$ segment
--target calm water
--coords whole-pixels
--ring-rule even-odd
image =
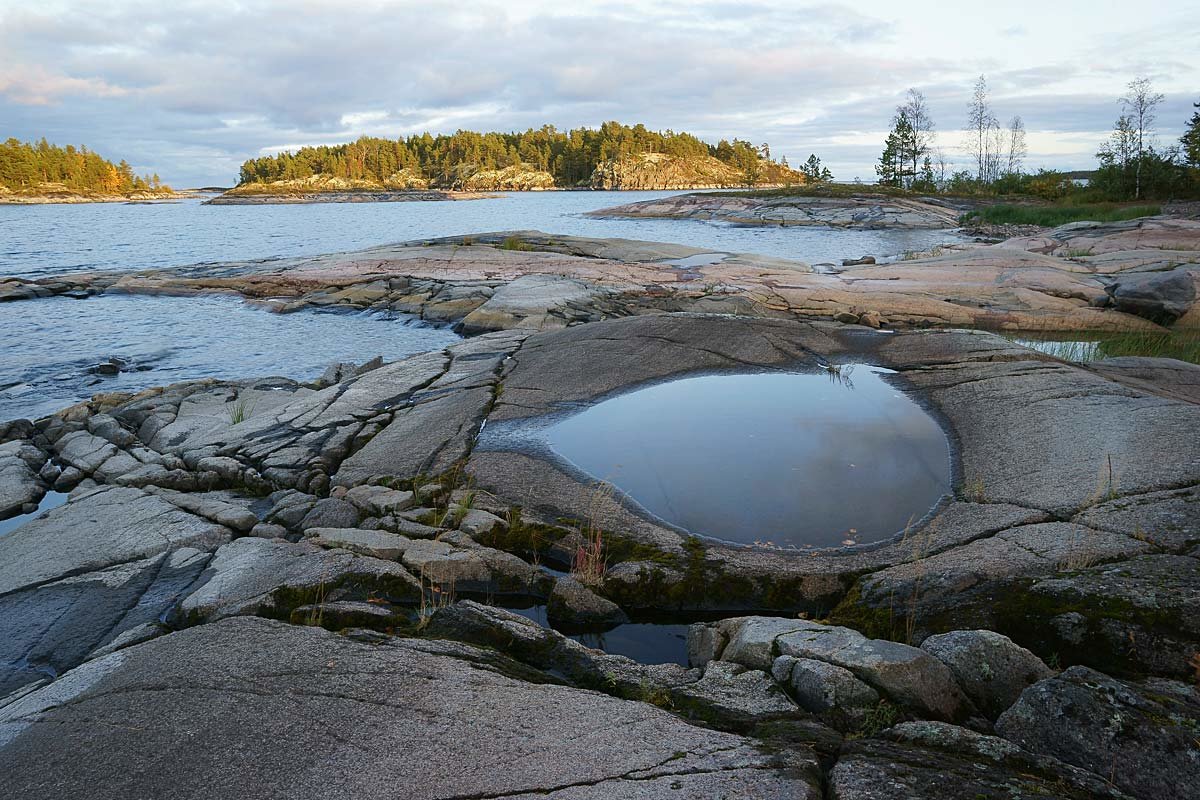
[[[846,379],[832,380],[829,375],[780,373],[699,376],[667,382],[608,399],[547,428],[542,434],[552,450],[590,475],[613,484],[654,515],[692,533],[744,544],[767,543],[782,547],[822,547],[874,542],[888,538],[924,516],[950,488],[949,442],[938,424],[913,400],[884,380],[883,371],[859,365]]]
[[[447,328],[428,327],[403,315],[309,311],[276,314],[229,297],[207,296],[185,298],[150,296],[104,295],[82,300],[61,297],[1,304],[0,316],[5,334],[0,341],[0,420],[45,415],[104,391],[131,391],[186,380],[210,377],[227,379],[278,375],[301,380],[314,380],[335,360],[361,363],[381,354],[386,361],[448,346],[460,338]],[[118,375],[97,375],[88,370],[113,357],[127,362]]]
[[[4,520],[0,520],[0,535],[6,534],[49,511],[64,504],[68,501],[68,494],[52,491],[48,491],[40,502],[36,511],[26,514],[14,516]]]
[[[629,622],[602,632],[571,632],[566,635],[588,647],[627,657],[644,664],[674,663],[687,666],[687,624],[673,624]],[[514,612],[534,621],[544,627],[551,627],[547,619],[546,606],[537,605],[526,608],[509,608]]]
[[[147,205],[106,204],[26,206],[0,206],[0,276],[45,276],[83,270],[121,270],[262,258],[312,255],[415,239],[512,229],[538,229],[549,233],[676,242],[713,250],[767,254],[818,263],[865,255],[886,256],[924,249],[958,238],[948,231],[852,231],[805,228],[758,228],[694,221],[593,219],[583,213],[643,199],[668,196],[675,192],[537,192],[511,194],[492,199],[471,201],[239,206],[202,206],[199,200]]]

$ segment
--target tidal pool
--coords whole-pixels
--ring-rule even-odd
[[[688,666],[687,647],[688,624],[632,621],[618,625],[606,630],[588,631],[566,631],[566,635],[588,647],[617,655],[622,655],[644,664],[673,663]],[[513,607],[508,609],[533,621],[544,627],[550,628],[545,605],[533,605],[526,608]]]
[[[697,376],[654,385],[608,399],[550,426],[542,434],[551,450],[587,474],[616,487],[651,514],[691,533],[736,543],[801,548],[863,544],[887,539],[920,519],[950,490],[951,476],[949,441],[935,420],[909,396],[886,381],[885,370],[861,365],[826,374],[771,373]]]

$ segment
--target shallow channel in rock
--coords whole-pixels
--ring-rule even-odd
[[[950,446],[942,427],[914,399],[888,382],[886,369],[849,364],[831,373],[805,374],[787,372],[699,375],[656,384],[607,399],[545,427],[530,426],[530,436],[587,475],[615,486],[652,515],[690,533],[741,544],[767,544],[788,549],[875,543],[897,534],[926,515],[949,490],[951,482]]]

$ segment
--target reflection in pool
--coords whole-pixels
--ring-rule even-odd
[[[571,632],[566,635],[588,647],[617,655],[622,655],[644,664],[673,663],[688,666],[687,639],[688,623],[676,623],[638,622],[634,621],[618,625],[604,631],[582,632]],[[513,607],[509,610],[526,617],[544,627],[550,627],[544,605],[534,605],[526,608]]]
[[[861,366],[838,374],[771,373],[691,377],[655,385],[606,400],[550,427],[545,433],[550,449],[588,474],[616,486],[651,513],[691,533],[739,543],[768,543],[780,547],[820,547],[873,542],[888,538],[924,516],[950,488],[949,444],[941,428],[917,403],[883,379],[884,370]]]

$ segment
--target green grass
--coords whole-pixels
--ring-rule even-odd
[[[1164,332],[1152,331],[1129,332],[1098,335],[1078,335],[1074,338],[1066,340],[1034,333],[1014,333],[1007,338],[1039,351],[1067,361],[1088,362],[1111,357],[1134,356],[1172,358],[1200,365],[1200,328]]]
[[[522,240],[516,236],[508,236],[499,244],[499,249],[513,251],[531,251],[535,250],[534,246]]]
[[[1081,221],[1113,222],[1157,215],[1161,212],[1160,205],[1140,205],[1134,206],[1111,203],[1091,204],[1069,205],[997,204],[983,207],[963,215],[959,220],[965,224],[977,220],[992,224],[1031,225],[1054,227],[1072,222]]]

